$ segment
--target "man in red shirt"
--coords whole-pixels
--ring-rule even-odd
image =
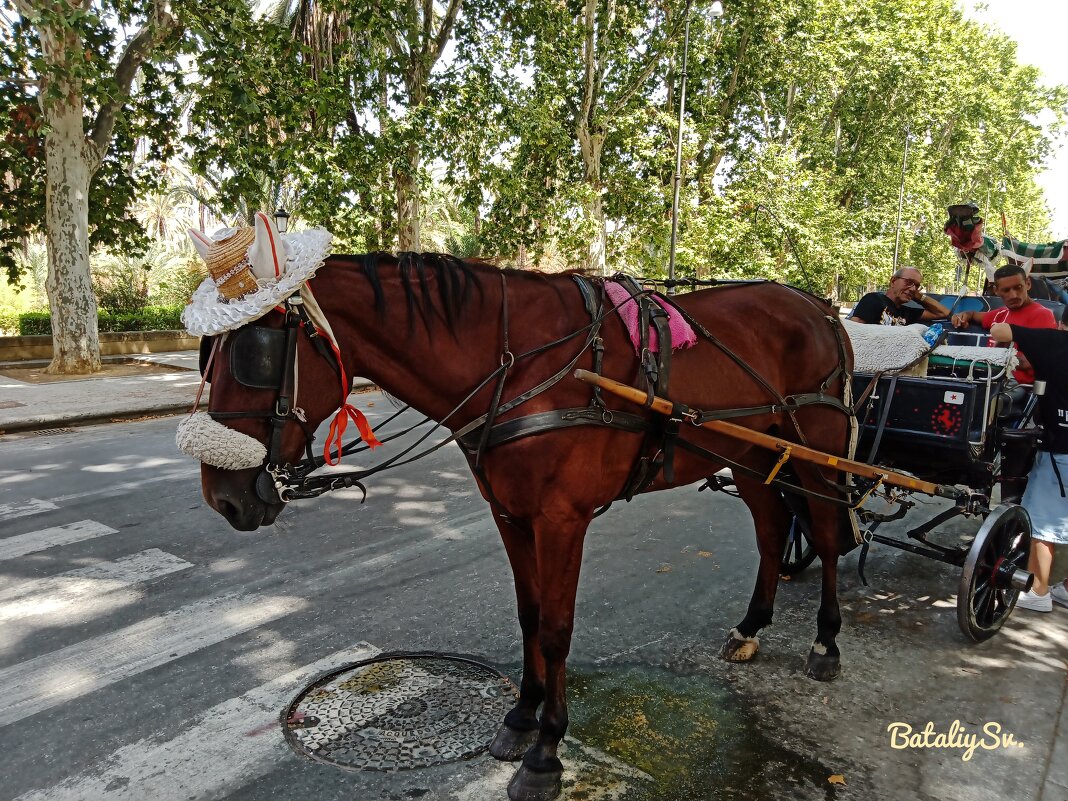
[[[994,273],[995,292],[1004,302],[1004,307],[984,312],[972,311],[954,314],[951,319],[953,326],[959,328],[975,323],[989,330],[994,323],[1003,323],[1030,328],[1057,328],[1057,322],[1052,312],[1029,297],[1031,282],[1025,270],[1017,266],[1003,266]],[[1020,363],[1013,375],[1018,383],[1031,385],[1034,381],[1034,373],[1028,360],[1022,352],[1018,352]]]

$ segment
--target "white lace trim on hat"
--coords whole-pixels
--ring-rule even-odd
[[[297,290],[315,274],[331,251],[332,235],[322,227],[285,235],[284,242],[287,255],[285,271],[276,281],[266,282],[260,281],[256,290],[240,298],[228,301],[219,294],[215,282],[209,277],[200,285],[182,314],[182,321],[189,333],[196,336],[208,336],[235,329],[266,314],[283,300]]]

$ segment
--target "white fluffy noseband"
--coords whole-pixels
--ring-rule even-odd
[[[237,470],[258,467],[263,464],[267,454],[265,446],[253,438],[223,425],[211,418],[207,412],[196,412],[179,422],[176,434],[176,443],[179,450],[207,464],[224,469]]]

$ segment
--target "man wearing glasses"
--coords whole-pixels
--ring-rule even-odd
[[[935,299],[929,297],[921,291],[922,275],[915,267],[902,267],[895,272],[886,292],[874,292],[866,294],[855,306],[850,316],[853,321],[869,324],[896,325],[908,325],[918,322],[949,317],[949,310]],[[922,308],[904,305],[913,300]]]

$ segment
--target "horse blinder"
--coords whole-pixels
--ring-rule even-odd
[[[239,330],[232,338],[230,350],[230,370],[237,383],[249,388],[277,390],[282,387],[285,376],[286,358],[287,330],[254,326]]]

